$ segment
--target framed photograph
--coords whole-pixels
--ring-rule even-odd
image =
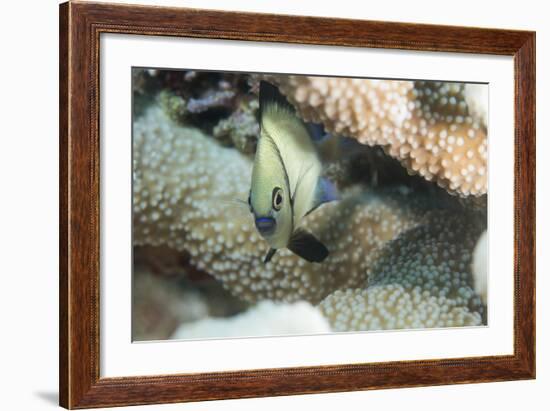
[[[192,9],[79,2],[61,4],[60,9],[60,404],[69,409],[528,379],[535,377],[535,32],[198,10]]]

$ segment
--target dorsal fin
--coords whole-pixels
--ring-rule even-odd
[[[295,114],[295,110],[294,108],[279,91],[275,86],[267,82],[262,80],[260,83],[260,92],[259,96],[260,106],[260,118],[262,118],[262,114],[268,109],[283,110]]]

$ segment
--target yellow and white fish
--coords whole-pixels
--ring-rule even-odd
[[[278,248],[287,248],[309,262],[322,262],[329,254],[328,250],[315,236],[299,226],[302,219],[322,204],[336,199],[336,191],[333,185],[321,176],[322,166],[315,146],[304,124],[297,116],[293,108],[272,84],[262,81],[260,85],[260,124],[261,132],[254,160],[250,193],[248,200],[250,210],[253,214],[256,228],[269,245],[269,249],[263,263],[269,262]]]

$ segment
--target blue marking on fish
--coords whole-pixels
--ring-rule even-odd
[[[325,177],[320,177],[318,181],[317,189],[316,194],[317,198],[317,202],[319,205],[328,202],[339,200],[340,198],[338,191],[335,185],[329,180]]]
[[[256,218],[255,220],[255,224],[258,231],[259,231],[261,235],[272,235],[276,228],[276,222],[274,218],[272,217],[262,217],[260,218]]]

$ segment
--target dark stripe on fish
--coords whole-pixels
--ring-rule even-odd
[[[282,165],[285,182],[289,195],[291,213],[292,231],[294,228],[294,198],[290,185],[288,173],[280,151],[277,145],[274,140],[270,135],[268,131],[264,128],[263,130],[264,134],[264,138],[267,138],[271,145],[274,149],[281,164]]]

